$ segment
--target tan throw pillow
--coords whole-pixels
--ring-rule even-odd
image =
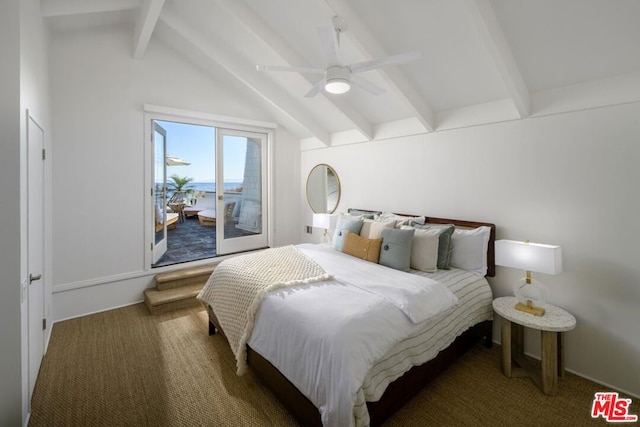
[[[365,238],[353,233],[348,233],[345,238],[342,252],[367,261],[378,263],[382,239],[383,238],[375,239],[371,239]]]

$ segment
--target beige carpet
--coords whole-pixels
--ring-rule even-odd
[[[224,338],[219,335],[208,337],[206,311],[194,308],[154,316],[150,315],[143,304],[132,306],[58,323],[53,326],[51,342],[42,364],[32,401],[31,426],[295,426],[296,422],[251,372],[243,377],[236,377],[233,356]],[[573,375],[560,383],[558,397],[544,396],[528,378],[509,379],[500,374],[500,347],[487,350],[479,344],[387,422],[389,426],[539,426],[543,425],[566,426],[607,425],[606,421],[590,419],[590,411],[594,393],[606,388]],[[634,400],[630,413],[640,414],[640,405]]]

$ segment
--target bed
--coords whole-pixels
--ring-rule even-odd
[[[457,268],[430,273],[411,270],[414,275],[442,283],[459,301],[454,307],[436,315],[404,332],[401,339],[394,341],[381,331],[381,339],[389,341],[382,346],[383,354],[365,368],[366,372],[355,380],[360,386],[355,394],[352,390],[346,395],[354,397],[351,406],[353,425],[380,425],[421,390],[424,386],[480,340],[484,337],[486,346],[490,346],[492,339],[491,289],[483,275]],[[278,398],[292,413],[301,424],[307,426],[346,425],[345,418],[327,416],[327,405],[309,387],[317,387],[294,372],[304,371],[305,364],[322,364],[325,359],[312,360],[307,351],[304,357],[295,358],[295,365],[264,345],[273,340],[273,347],[286,346],[285,338],[296,341],[296,327],[285,324],[275,325],[277,314],[286,308],[284,300],[291,294],[306,295],[285,289],[272,292],[258,310],[253,331],[246,340],[246,363],[252,367]],[[486,248],[486,276],[493,276],[495,269],[494,256],[495,224],[437,218],[425,218],[425,224],[453,224],[460,229],[488,228],[488,242]],[[313,258],[335,257],[324,248],[301,245],[297,248]],[[207,304],[210,324],[209,333],[214,334],[218,331],[226,335],[211,304]],[[309,292],[324,292],[327,284],[301,284]],[[326,384],[319,385],[321,389],[334,387],[335,380],[328,380]],[[363,340],[371,339],[367,335],[363,333]],[[292,325],[299,323],[288,321]]]

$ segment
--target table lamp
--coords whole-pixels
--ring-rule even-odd
[[[333,229],[336,227],[338,219],[338,215],[325,213],[314,213],[313,216],[313,224],[312,224],[314,228],[321,228],[325,230],[322,237],[322,243],[329,243],[331,239],[328,233],[328,229]]]
[[[553,275],[562,273],[562,259],[561,250],[559,246],[509,240],[500,240],[495,242],[495,265],[521,269],[526,271],[526,276],[518,280],[514,285],[514,294],[519,302],[514,307],[518,310],[539,316],[543,315],[545,311],[543,307],[546,301],[546,293],[544,287],[537,281],[532,279],[531,272],[535,272]],[[537,292],[537,297],[530,295]]]

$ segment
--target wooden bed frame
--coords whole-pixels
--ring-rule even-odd
[[[450,346],[443,350],[433,359],[421,365],[412,368],[389,385],[380,399],[375,402],[366,402],[372,426],[379,426],[423,389],[428,384],[483,338],[486,348],[492,347],[492,321],[484,321],[473,326],[459,336]],[[247,362],[281,402],[294,416],[302,426],[322,426],[320,415],[316,406],[267,360],[247,345]],[[442,224],[453,224],[458,227],[473,228],[484,226],[490,227],[491,230],[487,256],[487,276],[491,277],[495,276],[495,255],[494,248],[496,228],[494,224],[470,221],[427,217],[427,223]],[[224,335],[216,316],[208,306],[209,322],[209,335],[215,334],[217,330]],[[363,212],[380,213],[373,211],[357,210]]]

